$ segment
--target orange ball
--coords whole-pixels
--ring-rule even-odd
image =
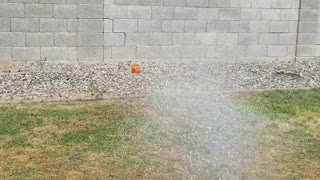
[[[140,65],[137,64],[133,64],[131,67],[131,73],[134,74],[140,74],[141,73],[141,69]]]

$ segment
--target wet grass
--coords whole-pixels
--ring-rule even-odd
[[[249,109],[264,117],[263,125],[259,131],[261,138],[262,149],[260,153],[257,157],[258,163],[264,169],[259,172],[269,179],[319,179],[320,175],[320,90],[309,90],[307,91],[280,91],[256,93],[241,95],[242,102],[247,105]]]
[[[0,107],[0,179],[167,179],[172,176],[179,180],[180,175],[173,166],[180,160],[180,155],[173,150],[171,142],[166,138],[163,130],[164,126],[150,117],[147,112],[146,107],[130,101],[113,101],[104,103],[92,103],[61,105],[22,105]]]

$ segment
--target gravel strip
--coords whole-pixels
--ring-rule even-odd
[[[19,101],[33,101],[59,99],[63,100],[74,99],[97,99],[105,97],[119,97],[151,94],[161,86],[167,79],[176,80],[176,86],[185,85],[194,86],[193,83],[200,79],[210,82],[215,83],[215,86],[228,90],[259,89],[290,88],[307,88],[320,87],[320,60],[313,61],[282,62],[262,63],[225,63],[221,64],[159,63],[154,62],[146,63],[141,63],[143,72],[138,75],[131,75],[130,70],[131,62],[124,62],[117,64],[77,65],[69,64],[49,64],[37,63],[25,65],[2,65],[0,68],[0,101],[4,102]]]

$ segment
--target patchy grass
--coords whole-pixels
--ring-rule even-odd
[[[242,103],[246,104],[249,108],[265,118],[264,119],[263,124],[260,130],[262,149],[257,159],[263,170],[260,172],[268,179],[319,179],[320,175],[320,90],[310,90],[308,91],[282,91],[266,92],[241,95]]]
[[[114,101],[105,103],[91,103],[60,105],[21,105],[0,107],[0,179],[123,179],[166,179],[171,178],[180,179],[180,175],[175,167],[175,163],[183,163],[180,155],[173,149],[172,142],[166,139],[165,126],[170,126],[170,122],[162,123],[150,118],[145,107],[137,103],[125,101]]]

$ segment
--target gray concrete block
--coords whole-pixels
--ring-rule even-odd
[[[175,10],[175,18],[178,19],[197,19],[198,13],[197,8],[189,7],[177,7]]]
[[[318,10],[304,9],[302,9],[301,12],[300,17],[301,21],[308,21],[317,22],[319,18],[319,15]]]
[[[207,57],[207,50],[208,46],[183,46],[183,57],[186,58],[203,58]]]
[[[138,31],[141,32],[161,32],[162,28],[161,26],[162,24],[161,25],[161,20],[155,19],[140,19],[138,22]]]
[[[251,21],[250,24],[250,30],[248,31],[253,32],[269,32],[270,26],[270,25],[269,21]]]
[[[172,46],[173,44],[173,34],[171,33],[150,33],[150,45],[153,46]]]
[[[0,33],[0,47],[24,47],[26,44],[25,33],[18,33],[6,32],[2,32],[4,33]]]
[[[141,46],[137,47],[137,58],[142,59],[156,59],[160,58],[160,47],[158,46]]]
[[[104,2],[104,0],[67,0],[68,3],[72,3],[87,4],[103,4]],[[56,1],[60,1],[61,3],[65,1],[61,0],[53,0]],[[47,0],[41,0],[43,1],[47,1]],[[38,0],[40,1],[42,1],[40,0]],[[50,1],[52,0],[49,0]]]
[[[314,49],[312,45],[299,45],[297,51],[297,56],[300,57],[313,57],[315,54]]]
[[[183,53],[182,48],[181,46],[161,46],[160,53],[160,58],[165,59],[181,58],[183,57]]]
[[[144,46],[148,46],[150,41],[150,34],[148,33],[126,33],[126,40],[125,44],[130,46],[131,45],[137,45]]]
[[[124,47],[112,47],[112,59],[136,59],[137,51],[137,50],[136,46],[126,46]]]
[[[198,19],[203,19],[201,20],[205,19],[212,20],[217,20],[219,17],[219,8],[198,8]]]
[[[76,33],[55,33],[55,46],[60,47],[74,47],[78,45],[78,34]]]
[[[220,46],[221,45],[217,46],[207,46],[207,51],[206,56],[209,58],[217,58],[215,57],[223,58],[221,57],[225,58],[223,56],[225,47],[224,46]]]
[[[78,4],[78,17],[81,18],[92,18],[96,19],[103,18],[104,16],[104,10],[103,5],[93,4]]]
[[[237,57],[246,57],[247,55],[247,46],[244,46],[239,45],[235,46],[227,46],[222,48],[222,57],[234,58]]]
[[[272,21],[270,24],[270,32],[289,32],[289,29],[290,25],[289,21]]]
[[[66,61],[68,58],[68,54],[67,47],[42,47],[41,50],[41,60],[54,61]]]
[[[301,8],[304,9],[319,9],[319,4],[320,6],[319,0],[302,0],[301,4]]]
[[[299,44],[302,45],[313,45],[320,44],[320,33],[300,33],[298,39]]]
[[[1,54],[0,59],[0,63],[3,62],[8,62],[12,60],[11,48],[0,48],[0,56]]]
[[[289,30],[289,32],[294,33],[296,33],[298,30],[297,31],[298,27],[298,22],[296,21],[290,21]]]
[[[250,24],[250,22],[246,21],[230,21],[229,24],[229,28],[230,26],[229,32],[249,32]]]
[[[287,45],[287,57],[295,57],[296,55],[296,45]]]
[[[13,2],[11,3],[23,3],[27,4],[27,3],[29,4],[33,4],[38,3],[38,0],[1,0],[6,2],[3,3]],[[1,1],[0,3],[2,3]]]
[[[78,60],[78,48],[76,47],[68,47],[67,51],[68,49],[68,58],[67,56],[68,60],[75,62]]]
[[[272,4],[273,0],[252,0],[252,7],[255,8],[272,8]]]
[[[12,19],[11,20],[11,28],[12,32],[39,32],[40,30],[40,26],[39,19],[35,18],[14,18]]]
[[[300,22],[299,31],[299,32],[304,33],[316,33],[320,32],[320,23],[316,22]]]
[[[67,31],[70,32],[78,32],[78,20],[76,19],[68,19],[67,22]]]
[[[279,9],[262,9],[262,12],[261,19],[266,21],[269,20],[281,20],[281,10]]]
[[[231,7],[237,7],[246,8],[250,8],[252,3],[252,1],[250,0],[231,0]]]
[[[272,7],[275,8],[291,8],[292,6],[292,0],[273,0],[273,4]]]
[[[276,57],[283,57],[287,56],[287,46],[283,45],[269,45],[268,48],[267,56]]]
[[[163,5],[163,0],[140,0],[140,5],[147,6],[159,6]]]
[[[11,18],[24,17],[25,12],[24,5],[25,4],[17,4],[11,3],[13,4],[6,3],[2,3],[4,4],[0,4],[0,17],[3,18]]]
[[[231,7],[231,0],[209,0],[209,7]]]
[[[53,17],[53,5],[51,4],[26,4],[25,7],[25,11],[26,17],[36,18],[36,17],[40,18],[44,18]]]
[[[0,32],[10,32],[11,27],[9,26],[11,26],[10,21],[10,19],[8,18],[0,18]]]
[[[151,18],[151,7],[149,6],[129,6],[128,9],[128,18]]]
[[[184,32],[185,26],[184,21],[182,20],[162,20],[162,31],[165,32]]]
[[[266,45],[278,44],[279,40],[279,34],[275,33],[263,33],[259,34],[259,44]]]
[[[134,19],[115,19],[114,21],[113,19],[114,32],[137,32],[138,30],[138,20]]]
[[[63,5],[56,4],[58,5],[54,5],[54,18],[77,18],[77,5],[73,4]]]
[[[206,45],[214,45],[216,43],[217,35],[216,33],[196,33],[195,38],[195,45],[201,45],[199,46]]]
[[[50,47],[54,45],[53,34],[54,33],[27,33],[26,36],[26,46],[31,47]]]
[[[229,25],[229,21],[209,21],[207,25],[207,32],[229,32],[230,27]]]
[[[114,4],[119,5],[139,5],[139,0],[114,0]]]
[[[105,5],[104,8],[104,18],[108,18],[112,19],[117,18],[121,18],[123,19],[128,18],[128,6],[123,6],[109,5]]]
[[[164,2],[164,6],[186,6],[187,4],[187,0],[163,0]]]
[[[104,52],[103,57],[105,62],[108,60],[112,59],[112,48],[110,47],[104,47]]]
[[[199,21],[193,20],[188,20],[186,21],[185,22],[185,32],[207,32],[207,21],[203,21],[197,20]]]
[[[240,20],[241,16],[241,12],[239,8],[221,8],[219,12],[220,12],[219,15],[219,19],[222,20]]]
[[[313,45],[314,54],[316,57],[320,57],[320,45],[315,45],[314,47]]]
[[[208,7],[208,0],[187,0],[187,6],[194,7]]]
[[[238,42],[238,34],[236,33],[218,33],[217,36],[217,45],[236,45]]]
[[[66,32],[67,30],[67,23],[66,19],[40,19],[40,31],[43,32]]]
[[[243,20],[249,21],[250,19],[250,21],[254,20],[252,21],[257,20],[255,21],[261,20],[262,13],[261,9],[241,9],[241,13],[240,17],[241,15],[240,19]],[[240,0],[236,0],[238,1]]]
[[[299,10],[297,9],[283,9],[281,12],[281,20],[297,21],[298,20]]]
[[[266,57],[267,55],[267,49],[268,49],[266,45],[251,45],[247,47],[247,56],[250,57]]]
[[[153,6],[152,9],[152,19],[174,19],[175,17],[175,8],[173,7],[169,7],[157,6]]]
[[[79,33],[78,36],[78,46],[81,47],[100,47],[104,45],[104,37],[103,33]]]
[[[111,46],[109,47],[116,46],[124,46],[125,42],[125,37],[124,33],[104,33],[104,46]]]
[[[113,59],[144,58],[156,59],[193,58],[202,59],[206,58],[256,61],[285,60],[294,58],[295,52],[299,0],[4,0],[0,1],[0,47],[6,59],[12,59],[14,47],[17,60],[22,53],[28,55],[30,60],[30,51],[37,51],[25,47],[39,48],[53,61],[63,61],[68,60],[93,63]],[[303,0],[302,4],[299,40],[300,48],[299,53],[304,57],[312,57],[319,54],[320,36],[320,21],[319,0]],[[27,59],[19,58],[23,61]]]
[[[113,20],[108,19],[104,19],[104,32],[112,32],[113,30]]]
[[[79,19],[78,22],[78,32],[85,33],[100,33],[104,32],[104,20],[102,19]]]
[[[78,47],[78,60],[81,61],[102,61],[103,59],[104,48],[102,47]]]
[[[83,3],[83,0],[65,0],[67,1],[63,0],[38,0],[40,4],[41,3],[58,3],[56,4],[60,3],[59,4],[63,3],[74,4],[79,3]],[[93,0],[88,0],[88,3],[92,3],[93,2],[89,2]]]
[[[292,0],[292,8],[297,9],[299,8],[300,4],[300,0]]]
[[[287,45],[291,44],[294,45],[292,44],[296,44],[297,34],[298,33],[281,33],[279,36],[279,44],[289,44]]]
[[[23,61],[35,61],[40,60],[40,47],[14,47],[16,48],[12,48],[12,60]]]
[[[250,24],[250,30],[248,31],[253,32],[269,32],[270,26],[269,21],[251,21]]]
[[[257,45],[259,41],[259,38],[258,33],[239,33],[239,37],[238,44],[241,45]]]
[[[187,46],[194,45],[195,45],[195,33],[173,33],[173,45]]]

